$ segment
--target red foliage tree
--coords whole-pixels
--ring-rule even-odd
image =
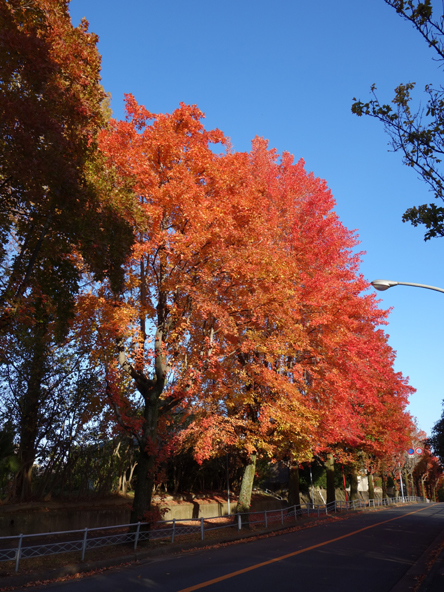
[[[214,454],[227,446],[234,446],[247,452],[246,493],[241,497],[239,509],[248,509],[257,451],[272,459],[288,457],[293,463],[308,460],[314,454],[334,449],[350,456],[358,447],[380,455],[399,449],[407,436],[410,423],[404,410],[410,390],[402,376],[393,372],[393,354],[379,325],[385,322],[386,313],[378,309],[374,297],[363,294],[369,284],[358,274],[359,258],[352,250],[357,243],[355,235],[344,228],[333,211],[334,201],[325,183],[304,172],[303,161],[294,164],[290,154],[284,154],[279,162],[276,152],[268,149],[265,140],[255,139],[249,159],[255,183],[252,187],[256,202],[268,214],[267,237],[271,234],[268,244],[263,232],[260,238],[273,253],[276,268],[267,267],[267,276],[272,282],[268,291],[263,285],[259,294],[249,289],[250,299],[257,299],[253,311],[260,310],[259,322],[253,329],[252,318],[243,318],[245,331],[230,337],[230,357],[221,357],[219,363],[223,368],[225,391],[210,384],[201,406],[201,412],[190,426],[199,459]]]

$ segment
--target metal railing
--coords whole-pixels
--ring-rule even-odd
[[[337,501],[324,505],[310,503],[278,509],[208,518],[188,519],[175,519],[153,523],[150,529],[147,524],[141,522],[122,525],[69,531],[0,537],[0,561],[14,561],[17,573],[21,559],[64,553],[78,552],[83,562],[87,550],[108,546],[122,544],[130,545],[135,551],[141,542],[168,538],[172,543],[177,536],[190,535],[198,535],[201,540],[205,540],[205,533],[222,528],[240,530],[247,524],[249,526],[263,524],[265,528],[277,523],[282,525],[290,521],[296,521],[298,517],[327,515],[331,513],[375,508],[403,503],[422,502],[431,502],[425,498],[406,496],[403,497],[379,499],[346,501]],[[13,541],[17,541],[14,547],[7,547]],[[52,540],[45,542],[48,537]]]

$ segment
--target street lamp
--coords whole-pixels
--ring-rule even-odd
[[[444,289],[438,287],[427,285],[415,283],[405,282],[401,282],[389,280],[378,279],[371,282],[371,283],[376,290],[383,291],[395,286],[400,285],[410,286],[423,288],[432,290],[444,293]]]

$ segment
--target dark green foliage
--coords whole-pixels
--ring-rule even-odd
[[[428,441],[428,445],[432,448],[435,455],[439,458],[442,465],[444,465],[444,411],[441,418],[435,425],[432,430],[432,435]]]
[[[29,299],[29,306],[33,311],[33,319],[26,322],[11,324],[12,332],[2,340],[3,350],[0,359],[0,384],[2,391],[0,402],[0,421],[8,419],[16,435],[17,457],[20,466],[9,493],[13,499],[30,499],[41,492],[41,488],[33,486],[32,482],[35,475],[34,464],[47,468],[49,457],[54,467],[69,456],[69,450],[77,444],[82,433],[84,424],[95,421],[100,417],[101,409],[98,399],[99,379],[89,363],[87,346],[78,342],[72,335],[68,335],[63,341],[59,341],[56,334],[57,328],[56,318],[40,298]]]
[[[6,422],[0,431],[0,499],[4,499],[8,494],[8,490],[14,474],[19,470],[19,463],[16,454],[14,442],[14,430],[11,422]]]
[[[227,456],[223,455],[205,460],[200,464],[194,459],[192,449],[176,454],[167,460],[164,469],[160,471],[161,478],[157,480],[162,483],[169,493],[174,494],[187,492],[192,493],[210,491],[227,491]],[[228,472],[231,491],[238,491],[242,477],[243,465],[237,456],[228,454]],[[262,466],[261,470],[265,475],[265,470]]]
[[[3,266],[0,281],[0,331],[6,331],[22,297],[36,286],[57,308],[60,326],[69,318],[74,297],[79,285],[79,264],[85,263],[98,281],[108,276],[114,290],[120,290],[123,279],[122,266],[130,250],[133,240],[133,229],[122,218],[112,199],[112,173],[105,173],[103,161],[97,149],[96,140],[98,131],[106,125],[106,94],[100,84],[100,57],[96,46],[98,38],[87,30],[86,21],[73,28],[67,2],[0,0],[0,262]]]
[[[327,489],[327,478],[324,464],[320,461],[313,461],[311,464],[314,487],[323,489]],[[300,479],[300,485],[301,491],[308,492],[311,485],[310,476],[310,467],[306,462],[299,471]],[[335,463],[334,468],[334,482],[335,488],[343,488],[342,469],[340,464]]]

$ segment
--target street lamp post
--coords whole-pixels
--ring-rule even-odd
[[[395,286],[400,285],[410,286],[423,288],[432,290],[444,293],[444,289],[438,287],[427,285],[417,283],[403,282],[388,280],[379,279],[371,282],[371,283],[376,290],[383,291]]]
[[[400,468],[400,463],[398,463],[399,468],[400,480],[401,488],[402,500],[404,504],[405,499],[404,498],[404,487],[403,483],[401,467]]]

